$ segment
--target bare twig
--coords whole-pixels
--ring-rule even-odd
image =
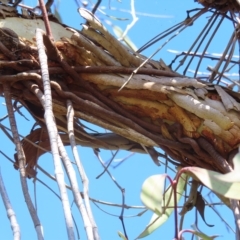
[[[80,73],[114,73],[118,74],[119,73],[126,74],[130,74],[136,69],[130,67],[128,68],[120,66],[76,66],[78,67],[73,67],[71,68]],[[136,74],[136,75],[141,74],[143,74],[151,76],[152,75],[166,77],[185,77],[175,72],[168,71],[156,69],[148,68],[140,68]],[[53,74],[56,73],[63,73],[66,71],[59,67],[49,67],[49,72]],[[29,73],[40,73],[40,70],[30,70],[26,72]],[[107,58],[105,57],[109,55],[103,55],[102,57]],[[96,51],[96,46],[92,48]],[[103,52],[101,51],[101,53],[105,53]],[[76,34],[72,35],[75,36],[75,35]],[[169,79],[170,82],[170,78]]]
[[[90,220],[80,194],[76,176],[74,169],[71,162],[69,158],[62,142],[59,136],[58,137],[58,145],[59,151],[61,155],[63,163],[67,173],[69,179],[71,184],[71,188],[73,193],[75,202],[77,206],[80,211],[84,222],[84,226],[88,237],[88,240],[94,240],[93,236],[93,232],[92,230],[93,226],[91,224]]]
[[[20,240],[21,236],[20,228],[18,223],[17,220],[16,216],[11,204],[6,190],[4,184],[1,173],[1,170],[0,172],[0,193],[5,207],[7,212],[7,215],[9,219],[13,233],[13,239],[16,240]]]
[[[93,7],[92,12],[94,15],[100,5],[102,1],[103,0],[98,0],[94,7]]]
[[[124,32],[119,40],[123,40],[127,34],[128,32],[134,25],[138,20],[138,17],[136,16],[135,5],[135,0],[131,0],[131,10],[132,22],[129,24],[127,26]]]
[[[44,116],[49,135],[50,143],[53,156],[56,177],[62,201],[66,224],[68,236],[68,240],[73,240],[75,239],[73,227],[73,222],[70,207],[70,205],[64,182],[64,175],[63,170],[61,166],[60,156],[59,155],[57,143],[57,129],[56,125],[54,121],[54,117],[52,109],[52,102],[51,89],[48,71],[47,56],[44,49],[43,38],[43,34],[41,29],[36,29],[36,35],[37,45],[39,53],[39,58],[41,66],[42,75],[44,90],[44,95],[39,100],[44,103],[42,104],[45,110]],[[42,98],[45,97],[45,99]]]
[[[128,84],[134,75],[135,74],[137,73],[139,69],[143,67],[146,63],[156,55],[168,42],[174,38],[181,32],[191,24],[199,17],[204,13],[206,12],[206,9],[202,9],[194,16],[193,16],[187,24],[180,25],[181,29],[168,39],[166,40],[164,44],[160,47],[144,61],[137,67],[129,77],[127,81],[123,84],[119,90],[120,91]]]
[[[105,169],[111,179],[117,187],[121,191],[122,195],[122,206],[126,205],[125,204],[125,189],[120,186],[116,180],[111,174],[108,169]],[[128,239],[126,230],[123,217],[124,213],[124,207],[122,207],[121,212],[119,218],[121,221],[126,239]],[[94,150],[94,152],[100,162],[103,167],[104,167],[104,164],[101,158],[99,153],[97,152],[99,151]]]
[[[115,152],[112,156],[106,167],[103,165],[104,169],[104,171],[97,176],[96,179],[100,178],[106,171],[111,164],[118,152],[118,150],[116,151]]]
[[[49,21],[48,17],[48,13],[47,12],[46,7],[43,0],[39,0],[40,8],[41,8],[43,17],[46,30],[47,34],[48,37],[53,40],[53,37]]]
[[[100,238],[98,232],[97,226],[94,219],[91,208],[89,200],[89,181],[86,174],[83,166],[80,160],[78,153],[75,139],[74,134],[73,119],[74,121],[74,111],[72,103],[70,100],[67,100],[67,110],[68,128],[69,138],[73,153],[75,161],[77,165],[80,176],[82,180],[83,186],[83,192],[85,204],[87,213],[88,221],[90,220],[89,224],[93,231],[94,237],[95,240],[99,240]],[[84,217],[83,213],[81,217]]]
[[[9,118],[12,133],[14,142],[16,146],[17,152],[18,161],[19,161],[20,178],[23,192],[26,203],[34,224],[37,234],[39,240],[44,240],[43,236],[42,227],[37,215],[36,211],[31,200],[30,196],[28,192],[28,188],[26,179],[25,164],[26,161],[24,152],[22,148],[18,133],[16,122],[14,115],[10,92],[10,87],[8,83],[3,84],[5,99],[6,101]]]

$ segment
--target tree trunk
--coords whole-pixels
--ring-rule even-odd
[[[167,153],[175,163],[179,163],[183,166],[198,166],[223,172],[227,172],[232,157],[240,141],[240,111],[239,95],[221,87],[205,83],[196,79],[188,78],[172,71],[163,61],[158,62],[147,58],[135,52],[118,42],[91,13],[86,10],[80,10],[80,14],[88,21],[80,32],[51,21],[51,28],[53,32],[54,42],[44,35],[43,39],[48,59],[48,70],[50,75],[54,116],[60,134],[65,145],[70,144],[67,135],[67,100],[71,100],[75,113],[75,136],[78,144],[95,148],[116,149],[150,153],[156,163],[158,154],[153,147],[159,147]],[[44,22],[40,19],[27,19],[13,14],[0,21],[1,30],[0,35],[1,64],[2,72],[0,82],[10,82],[12,98],[22,103],[40,124],[41,128],[35,129],[22,141],[26,156],[26,168],[29,176],[35,175],[33,169],[37,160],[32,153],[40,146],[37,158],[46,151],[50,150],[49,138],[47,133],[43,107],[34,93],[34,89],[43,90],[43,86],[39,60],[35,39],[36,26],[44,30]],[[97,125],[111,131],[111,133],[90,134],[80,123],[80,119]],[[15,167],[18,167],[17,156]],[[32,143],[39,142],[35,147]]]

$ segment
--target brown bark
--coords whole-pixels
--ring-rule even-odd
[[[132,51],[121,44],[112,36],[108,32],[95,17],[86,11],[82,11],[82,15],[87,19],[88,24],[84,25],[82,32],[68,31],[60,24],[51,23],[55,43],[45,36],[44,41],[48,58],[48,63],[51,82],[54,112],[59,131],[66,132],[66,101],[71,99],[75,112],[75,134],[78,139],[78,143],[89,147],[111,149],[126,149],[130,151],[144,152],[143,145],[149,149],[160,147],[172,158],[184,166],[198,166],[224,172],[228,157],[237,147],[240,141],[240,129],[239,113],[240,109],[239,96],[219,87],[218,89],[213,85],[206,84],[196,79],[190,79],[180,75],[170,69],[162,62],[151,60]],[[27,171],[31,172],[39,156],[50,149],[48,137],[45,130],[44,112],[39,101],[32,93],[33,87],[43,90],[38,55],[34,40],[34,35],[28,28],[28,34],[24,34],[24,25],[37,21],[43,24],[41,20],[36,20],[12,17],[1,21],[3,26],[0,30],[1,43],[0,48],[0,63],[1,70],[0,83],[10,82],[12,98],[22,103],[39,123],[41,127],[31,132],[23,142],[27,160]],[[78,122],[82,119],[94,123],[113,132],[112,134],[89,134]],[[33,158],[35,146],[26,141],[31,141],[38,144],[41,148]],[[54,33],[55,28],[60,28],[63,36]],[[16,21],[14,27],[9,28],[10,21]],[[22,30],[16,27],[18,21],[21,21]],[[70,144],[63,133],[64,144]],[[127,82],[126,86],[120,92],[119,89]],[[229,106],[227,100],[231,100]]]

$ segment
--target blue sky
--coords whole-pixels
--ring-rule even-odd
[[[169,27],[183,20],[186,16],[186,10],[198,7],[200,6],[192,0],[179,1],[175,0],[162,1],[164,0],[153,1],[135,0],[135,6],[139,19],[135,26],[130,30],[128,35],[137,47],[141,47],[145,43],[153,37]],[[164,165],[157,167],[148,156],[141,154],[135,154],[117,168],[110,168],[112,174],[118,182],[126,191],[126,204],[138,206],[142,204],[140,200],[140,192],[141,186],[144,180],[151,175],[164,173],[165,170]],[[55,195],[40,183],[35,183],[39,217],[44,229],[45,239],[56,240],[67,239],[66,229],[64,219],[61,203]],[[0,166],[2,175],[12,204],[17,216],[18,221],[20,225],[23,240],[31,240],[36,239],[36,234],[23,198],[20,183],[19,174],[13,167],[11,163],[1,156]],[[90,197],[104,201],[121,204],[121,194],[106,174],[97,180],[96,177],[103,169],[91,149],[79,147],[79,153],[90,182]],[[123,232],[120,220],[118,218],[121,208],[98,205],[105,211],[110,214],[105,213],[92,204],[94,214],[100,233],[101,239],[106,240],[120,239],[117,234],[117,230]],[[187,50],[189,46],[193,41],[197,31],[207,20],[207,14],[201,20],[164,48],[154,59],[164,59],[168,65],[174,56],[166,50],[171,49],[182,51]],[[108,20],[114,25],[124,28],[130,23],[131,15],[124,11],[130,9],[130,0],[121,0],[123,2],[102,0],[101,8],[109,15],[122,18],[129,18],[129,21],[117,21],[107,17],[97,11],[97,16],[103,21]],[[221,239],[233,239],[233,233],[227,230],[224,224],[212,210],[207,207],[206,215],[206,219],[209,224],[215,224],[215,227],[211,228],[207,227],[203,222],[199,216],[198,220],[200,229],[209,235],[219,234]],[[124,215],[128,217],[124,219],[129,238],[131,240],[137,237],[150,220],[151,212],[146,213],[140,217],[129,217],[137,214],[142,210],[126,210]],[[62,17],[63,23],[75,28],[80,29],[83,21],[76,10],[76,6],[74,1],[61,0],[59,7],[59,11]],[[174,220],[171,216],[168,222],[146,239],[152,240],[159,239],[172,239],[174,235],[174,230],[173,226]],[[12,234],[8,220],[1,199],[0,201],[0,221],[1,225],[0,232],[1,239],[7,240],[12,239]],[[13,158],[14,146],[5,136],[3,132],[0,132],[1,142],[1,150],[5,152],[10,158]],[[27,121],[17,114],[18,126],[20,134],[27,135],[33,125],[33,121]],[[39,161],[39,165],[49,172],[50,174],[54,175],[53,163],[50,154],[45,154]],[[80,215],[73,203],[73,214],[76,222],[82,239],[86,239]],[[58,185],[39,171],[37,177],[58,193]],[[218,208],[225,220],[233,226],[232,213],[224,207]],[[217,41],[210,49],[214,52],[221,52],[224,41],[228,39],[220,36],[221,41]],[[188,228],[194,223],[194,211],[186,215],[185,227]],[[147,57],[155,50],[164,43],[165,40],[146,50],[144,53]],[[3,97],[0,107],[0,117],[6,116],[6,110]],[[105,151],[101,151],[101,157],[107,162],[111,157],[111,153]],[[28,180],[31,196],[34,197],[34,185],[32,180]],[[128,152],[122,151],[115,156],[118,160],[128,155]],[[227,24],[222,27],[226,37],[230,29]],[[34,6],[36,1],[28,1],[27,4]],[[108,10],[109,5],[116,8],[116,10]],[[5,120],[1,123],[7,126],[9,121]],[[74,200],[70,191],[69,196],[71,202]],[[31,119],[28,113],[24,110],[24,114]],[[185,234],[185,239],[190,239],[189,235]],[[207,195],[209,191],[204,191],[203,196]],[[215,196],[212,200],[220,202]],[[111,26],[106,25],[111,32]],[[206,71],[204,67],[200,70]],[[72,154],[69,152],[71,159]]]

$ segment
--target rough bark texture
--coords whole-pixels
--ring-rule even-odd
[[[136,53],[124,46],[108,33],[102,24],[89,12],[81,9],[81,14],[87,21],[81,32],[71,29],[66,30],[64,25],[51,22],[55,42],[52,42],[46,35],[44,38],[51,81],[54,112],[58,128],[65,144],[70,144],[65,134],[67,130],[66,113],[66,101],[71,99],[75,112],[75,135],[79,144],[96,148],[115,149],[121,148],[131,151],[143,152],[147,150],[156,160],[158,154],[152,147],[160,147],[174,160],[184,166],[198,166],[219,171],[226,172],[227,167],[231,162],[231,158],[240,141],[240,112],[239,95],[227,89],[200,81],[182,76],[168,68],[163,61],[156,62]],[[34,39],[36,26],[43,28],[44,24],[41,19],[28,19],[24,16],[6,12],[5,18],[0,21],[0,52],[1,70],[0,83],[10,82],[12,98],[22,103],[39,123],[41,127],[34,130],[22,141],[27,159],[26,165],[29,176],[35,175],[33,169],[39,156],[50,149],[48,137],[44,120],[44,113],[40,103],[32,92],[34,88],[43,89],[39,67],[39,61]],[[114,132],[109,134],[89,134],[79,122],[80,118]],[[17,157],[15,167],[18,167]],[[41,149],[36,150],[40,145]]]
[[[239,12],[240,8],[240,6],[238,0],[196,0],[204,6],[210,8],[216,9],[223,13],[229,11],[235,12]]]

